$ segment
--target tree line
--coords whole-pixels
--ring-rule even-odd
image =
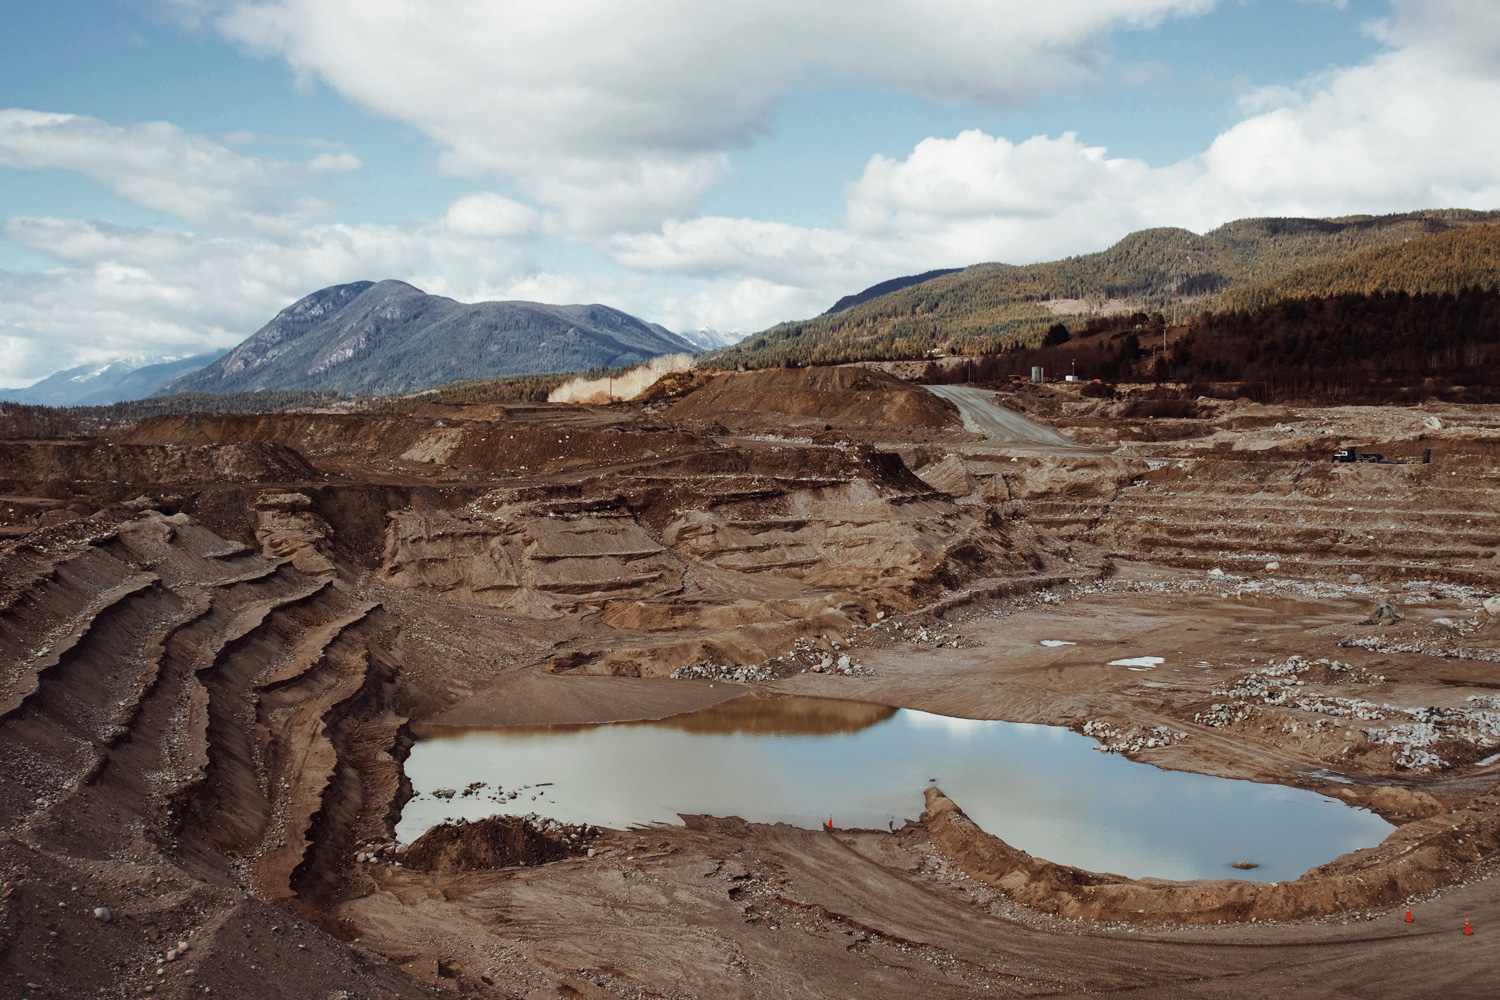
[[[1500,284],[1439,293],[1375,292],[1284,299],[1259,308],[1201,313],[1185,326],[1171,327],[1160,312],[1092,318],[1075,330],[1055,323],[1038,346],[1016,348],[952,369],[929,365],[928,380],[995,382],[1014,376],[1029,376],[1032,366],[1043,366],[1051,377],[1075,372],[1086,380],[1195,384],[1228,383],[1251,387],[1245,395],[1316,400],[1383,401],[1415,387],[1466,386],[1474,399],[1492,399],[1500,385]]]

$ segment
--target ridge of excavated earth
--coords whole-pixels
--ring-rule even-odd
[[[96,438],[0,440],[0,996],[928,997],[1117,994],[1155,996],[1490,996],[1487,934],[1499,925],[1500,751],[1500,580],[1500,412],[1484,406],[1278,407],[1198,400],[1190,417],[1143,417],[1152,403],[1039,387],[933,393],[878,371],[850,368],[722,375],[686,397],[645,404],[418,407],[403,415],[298,414],[156,417]],[[660,719],[748,692],[813,695],[964,717],[1065,725],[1147,765],[1309,788],[1379,813],[1395,827],[1383,844],[1336,858],[1292,882],[1170,882],[1083,871],[1025,853],[979,829],[938,787],[911,789],[910,821],[901,829],[816,831],[703,816],[632,831],[560,827],[541,818],[440,826],[415,846],[395,843],[395,825],[414,790],[404,766],[421,726]],[[1330,464],[1332,449],[1347,446],[1411,464]],[[1152,654],[1168,661],[1137,673],[1108,662]]]

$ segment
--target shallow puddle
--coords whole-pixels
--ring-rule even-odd
[[[1109,661],[1109,666],[1123,666],[1133,669],[1145,670],[1150,669],[1165,662],[1164,658],[1155,656],[1140,656]]]
[[[1059,727],[961,719],[838,700],[748,695],[704,710],[659,721],[591,726],[525,726],[485,729],[422,726],[406,769],[419,795],[406,805],[397,833],[406,843],[443,819],[532,812],[564,821],[620,828],[655,822],[678,822],[678,813],[730,816],[817,829],[831,814],[837,827],[885,828],[921,814],[923,787],[933,778],[982,828],[1035,855],[1086,869],[1135,877],[1288,880],[1341,854],[1379,843],[1393,828],[1378,816],[1306,790],[1169,771],[1099,752],[1096,741]],[[1256,870],[1235,871],[1236,861],[1257,862]],[[442,789],[458,790],[451,799],[430,794]],[[462,795],[476,781],[486,786]]]

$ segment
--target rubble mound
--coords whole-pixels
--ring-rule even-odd
[[[957,408],[924,389],[880,371],[853,365],[798,369],[777,369],[720,375],[673,406],[667,413],[671,419],[714,421],[734,432],[779,431],[818,431],[839,427],[880,428],[887,436],[904,430],[962,427]]]
[[[450,872],[545,864],[586,850],[587,828],[563,826],[552,821],[541,826],[529,816],[495,816],[472,822],[450,823],[433,827],[414,842],[400,855],[403,866],[421,871]]]

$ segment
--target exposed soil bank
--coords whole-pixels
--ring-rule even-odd
[[[743,695],[749,688],[725,682],[679,681],[583,675],[566,677],[533,669],[519,672],[492,689],[482,691],[423,722],[441,726],[492,726],[605,723],[660,719],[704,708]]]

